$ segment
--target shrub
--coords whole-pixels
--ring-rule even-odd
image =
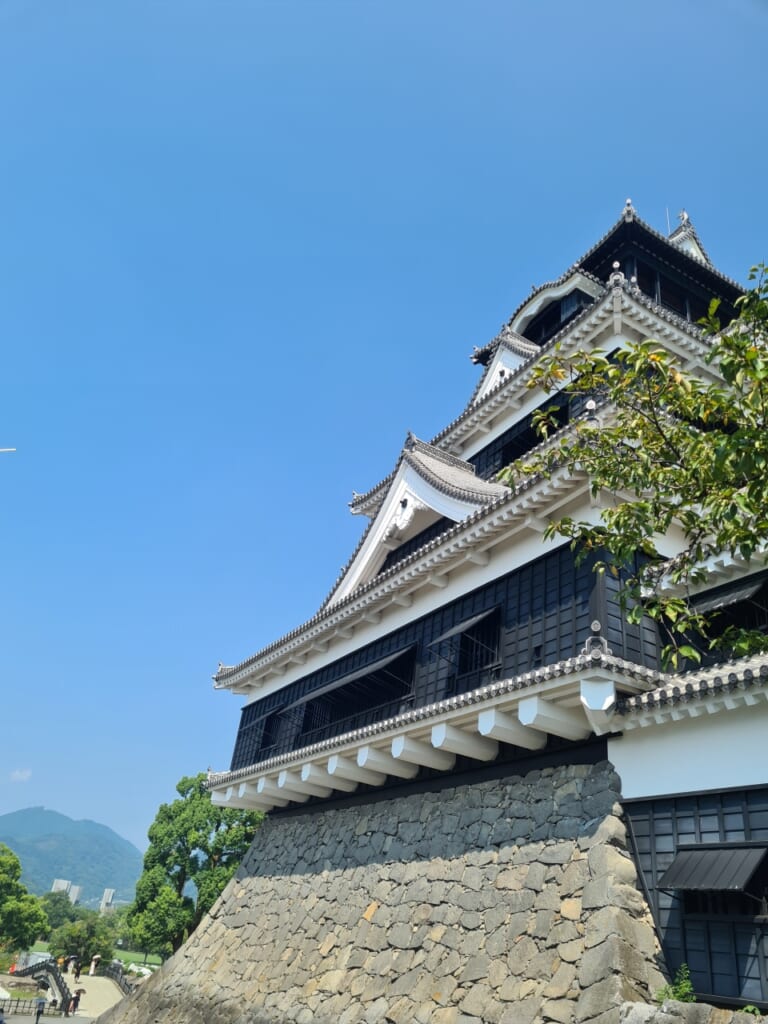
[[[696,996],[690,976],[690,970],[687,964],[683,962],[675,973],[674,980],[661,988],[656,994],[657,1002],[662,1003],[666,1000],[674,1000],[680,1002],[696,1002]]]

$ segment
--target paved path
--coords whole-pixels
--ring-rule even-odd
[[[108,978],[83,975],[78,986],[86,990],[82,996],[78,1012],[73,1016],[66,1018],[59,1014],[51,1015],[45,1014],[41,1019],[41,1024],[48,1024],[48,1022],[69,1020],[83,1024],[93,1020],[123,998],[123,994],[116,984]],[[5,1014],[6,1024],[30,1024],[34,1019],[34,1014]]]

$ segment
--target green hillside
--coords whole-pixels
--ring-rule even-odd
[[[40,807],[35,807],[0,815],[0,840],[15,852],[22,864],[22,881],[32,893],[39,895],[49,891],[55,878],[66,879],[82,887],[81,904],[99,902],[106,887],[116,889],[115,900],[133,901],[135,884],[142,871],[142,855],[136,847],[108,827],[89,820],[76,821],[62,814]]]

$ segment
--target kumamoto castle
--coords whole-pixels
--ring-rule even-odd
[[[121,1024],[378,1024],[467,1024],[732,1022],[746,1004],[768,1011],[768,655],[721,664],[708,660],[686,674],[664,672],[655,622],[629,623],[621,612],[614,579],[577,562],[569,544],[542,536],[551,517],[595,515],[588,478],[565,464],[548,478],[530,475],[513,489],[498,482],[497,472],[541,443],[532,416],[554,398],[528,385],[534,365],[554,348],[613,351],[627,340],[654,338],[689,370],[711,380],[710,342],[696,323],[716,296],[727,320],[742,289],[715,269],[688,216],[667,238],[640,219],[629,201],[616,224],[560,277],[533,290],[490,343],[475,349],[467,407],[430,441],[408,435],[393,467],[372,468],[373,487],[352,497],[351,512],[367,520],[358,545],[315,616],[236,666],[219,666],[214,686],[240,696],[243,706],[230,770],[209,774],[214,802],[269,813],[237,875],[187,944],[143,987],[100,1019]],[[768,572],[760,559],[747,563],[725,554],[708,565],[708,583],[695,598],[702,610],[720,609],[719,628],[737,622],[768,630]],[[655,995],[685,963],[699,1003],[660,1005]],[[562,430],[591,411],[582,399],[560,397]]]

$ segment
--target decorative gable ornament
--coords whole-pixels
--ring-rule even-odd
[[[393,474],[367,494],[354,496],[350,506],[352,513],[368,515],[371,520],[358,548],[329,598],[328,605],[341,601],[360,586],[375,577],[380,570],[388,554],[443,519],[458,523],[495,502],[508,497],[511,492],[510,487],[478,478],[473,464],[420,440],[409,432]]]

